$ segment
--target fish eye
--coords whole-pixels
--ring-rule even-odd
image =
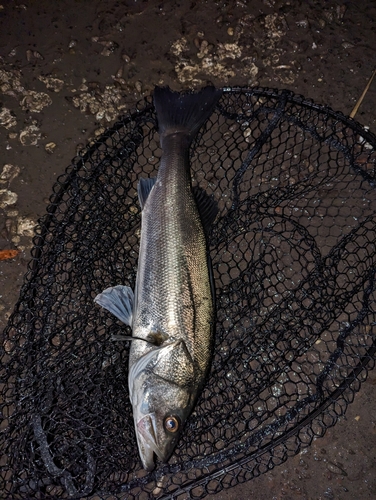
[[[167,416],[164,420],[164,426],[166,430],[172,433],[176,432],[179,428],[180,427],[180,423],[178,417],[174,416]]]

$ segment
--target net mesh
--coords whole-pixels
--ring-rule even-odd
[[[155,111],[150,98],[138,105],[138,109],[123,118],[76,158],[55,185],[48,209],[37,230],[31,261],[19,299],[4,334],[1,356],[1,490],[7,498],[83,498],[98,499],[149,498],[201,498],[254,477],[280,464],[319,437],[342,416],[375,360],[376,166],[376,138],[355,121],[289,92],[264,89],[226,88],[216,110],[191,148],[192,180],[217,199],[220,211],[211,235],[210,246],[216,289],[216,319],[214,355],[208,381],[171,459],[150,474],[142,469],[137,449],[127,385],[129,344],[110,341],[111,335],[124,333],[124,325],[93,303],[94,296],[107,287],[122,284],[135,287],[140,230],[140,209],[137,197],[138,177],[156,174],[161,153],[156,128]]]

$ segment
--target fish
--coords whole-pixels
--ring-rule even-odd
[[[165,463],[169,460],[178,442],[187,419],[192,411],[206,379],[211,361],[214,330],[214,284],[208,248],[208,235],[218,212],[217,203],[200,187],[192,188],[189,154],[191,144],[201,128],[213,112],[222,94],[222,90],[209,86],[196,93],[177,93],[166,87],[156,87],[153,96],[157,117],[159,137],[162,150],[157,176],[153,178],[140,178],[137,189],[141,212],[141,233],[135,291],[125,285],[117,285],[106,289],[94,298],[95,302],[113,314],[132,329],[128,378],[129,392],[139,453],[144,470],[151,471],[155,468],[155,456]]]

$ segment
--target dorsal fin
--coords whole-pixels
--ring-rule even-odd
[[[192,191],[195,199],[200,216],[204,231],[207,236],[210,231],[211,227],[218,213],[218,207],[217,203],[213,198],[213,197],[208,195],[204,189],[198,186],[195,186]]]

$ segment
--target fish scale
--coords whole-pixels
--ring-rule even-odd
[[[211,340],[212,303],[206,253],[206,240],[197,207],[192,192],[188,157],[185,137],[181,133],[169,137],[165,147],[168,152],[162,159],[157,180],[147,200],[142,213],[142,233],[140,247],[140,257],[138,265],[139,281],[145,285],[136,289],[137,312],[132,327],[136,336],[146,338],[150,333],[150,329],[168,334],[167,342],[183,338],[190,353],[200,370],[199,376],[205,373]],[[131,348],[130,363],[153,347],[144,342],[134,341]]]

